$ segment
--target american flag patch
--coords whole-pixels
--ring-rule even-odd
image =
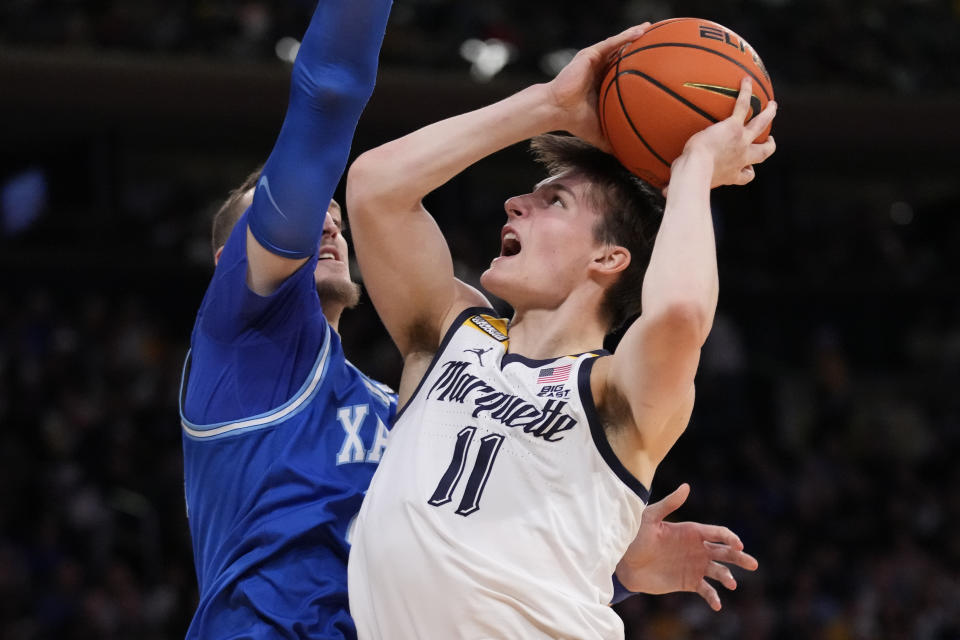
[[[539,372],[537,380],[537,384],[553,383],[557,383],[565,381],[569,378],[570,371],[572,367],[572,363],[564,365],[541,369]]]

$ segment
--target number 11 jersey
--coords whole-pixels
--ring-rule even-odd
[[[421,383],[395,422],[386,451],[357,518],[349,564],[350,605],[360,639],[623,638],[623,624],[609,606],[614,569],[636,534],[649,493],[615,458],[595,409],[590,388],[590,369],[602,351],[535,361],[508,351],[507,323],[488,309],[466,309],[451,326]]]

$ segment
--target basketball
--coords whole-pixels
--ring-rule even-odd
[[[774,96],[770,77],[760,58],[751,46],[737,34],[721,25],[707,20],[692,18],[676,18],[656,23],[641,37],[625,46],[611,64],[600,87],[598,109],[603,132],[621,163],[637,176],[662,189],[669,180],[671,164],[681,153],[687,140],[695,133],[731,115],[743,76],[752,78],[751,118],[759,113]],[[763,142],[769,133],[769,126],[756,141]]]

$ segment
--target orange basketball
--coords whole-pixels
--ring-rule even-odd
[[[599,112],[602,129],[620,162],[638,176],[658,187],[664,187],[669,180],[671,163],[680,155],[687,140],[695,133],[731,115],[742,78],[749,75],[752,79],[751,118],[759,113],[774,96],[770,78],[760,58],[750,45],[731,30],[711,21],[693,18],[676,18],[656,23],[642,36],[624,47],[606,74],[599,92]],[[764,141],[769,133],[769,126],[756,141]]]

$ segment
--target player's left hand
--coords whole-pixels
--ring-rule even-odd
[[[602,75],[621,47],[638,38],[649,28],[651,23],[647,22],[628,29],[603,41],[581,50],[576,55],[547,86],[552,106],[558,111],[556,129],[564,130],[607,152],[613,151],[601,130],[597,108],[599,84],[603,81]]]
[[[741,79],[740,90],[731,116],[714,124],[695,134],[688,140],[678,161],[691,153],[702,152],[709,155],[713,162],[711,188],[723,185],[745,185],[755,178],[754,165],[762,163],[776,151],[776,144],[771,134],[762,144],[754,142],[773,121],[777,111],[777,103],[772,99],[760,113],[748,119],[751,111],[752,82],[748,76]]]
[[[631,591],[655,594],[685,591],[698,593],[714,611],[719,611],[722,605],[716,589],[705,579],[716,580],[729,590],[736,589],[737,583],[726,563],[752,571],[758,567],[757,560],[743,551],[743,544],[733,532],[725,527],[689,522],[667,522],[663,519],[682,505],[689,495],[690,487],[685,483],[663,499],[647,506],[643,512],[641,525],[637,535],[618,565],[616,575],[623,585]]]

